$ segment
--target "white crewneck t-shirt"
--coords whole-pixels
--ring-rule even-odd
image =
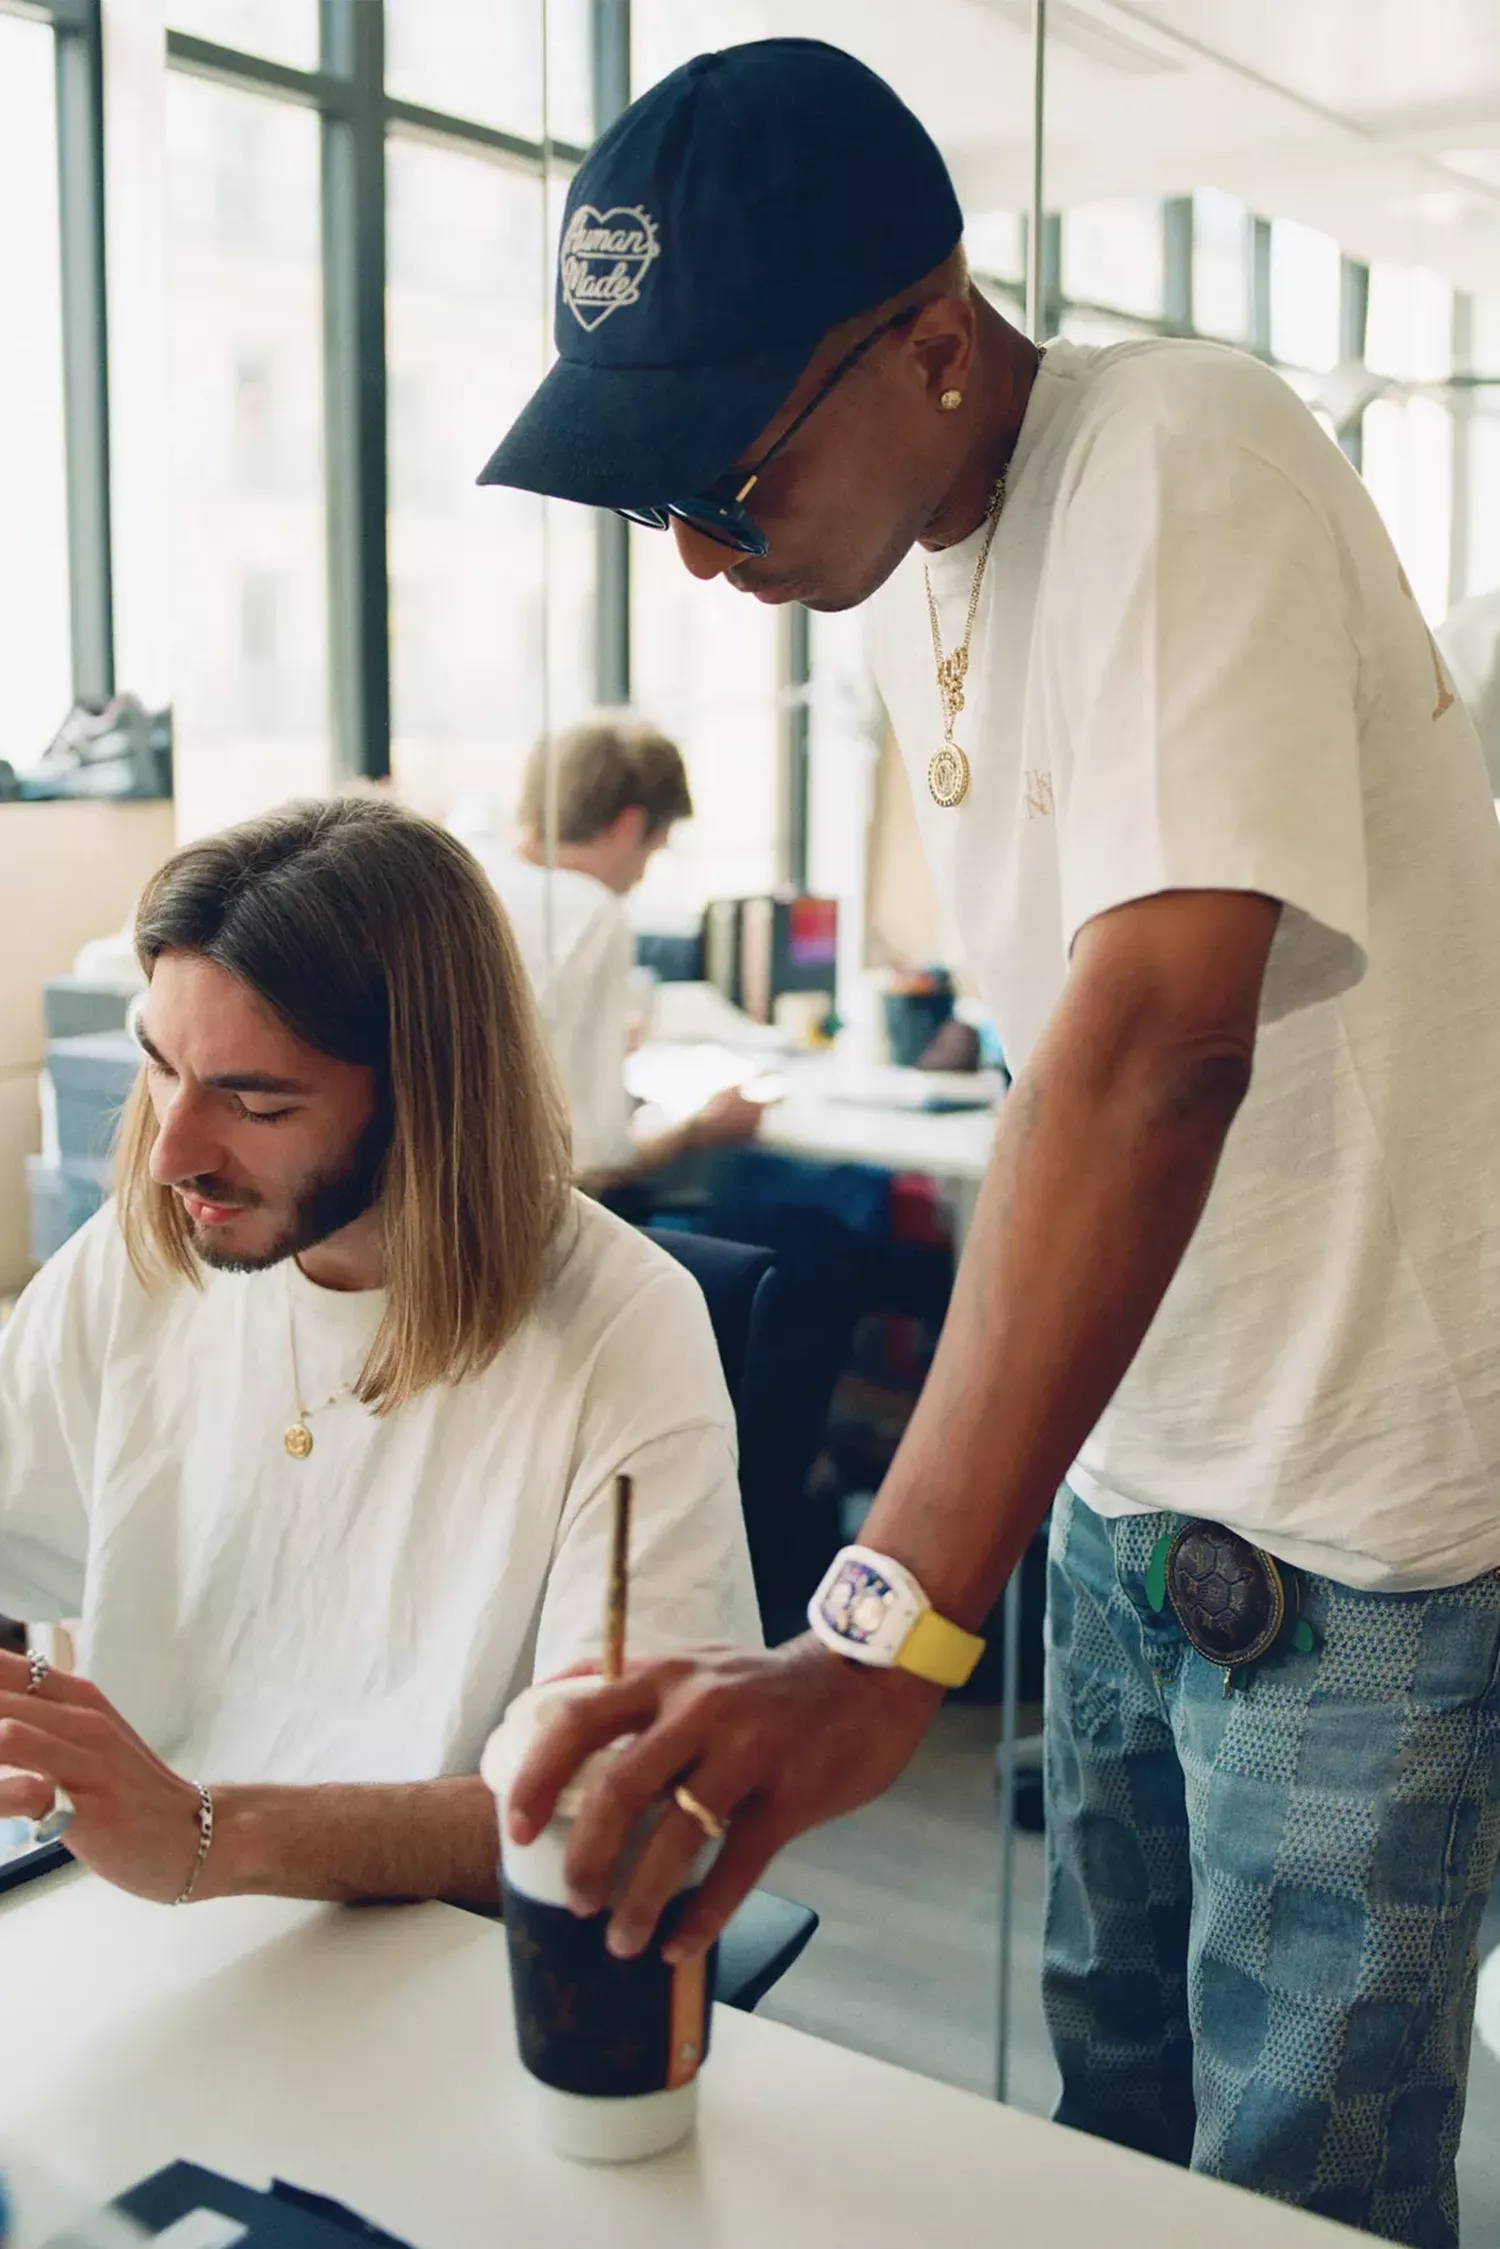
[[[733,1419],[702,1294],[685,1270],[598,1206],[575,1196],[542,1299],[488,1370],[457,1385],[432,1387],[384,1418],[333,1392],[357,1378],[382,1313],[382,1292],[339,1294],[312,1285],[293,1262],[251,1276],[205,1271],[202,1290],[178,1281],[146,1292],[130,1270],[112,1207],[103,1210],[36,1276],[0,1337],[0,1612],[37,1622],[81,1615],[80,1666],[169,1764],[207,1782],[392,1782],[474,1771],[487,1733],[522,1686],[599,1653],[615,1474],[634,1475],[629,1649],[645,1655],[710,1641],[760,1642],[737,1486]],[[294,1414],[289,1321],[314,1450],[294,1461],[282,1444]]]
[[[931,803],[925,768],[943,736],[919,550],[871,602],[871,658],[908,767],[926,847],[1014,1073],[1022,1069],[1062,990],[1074,936],[1103,911],[1174,888],[1258,891],[1284,902],[1265,981],[1253,1084],[1231,1132],[1204,1217],[1133,1365],[1075,1464],[1076,1489],[1106,1515],[1160,1509],[1221,1520],[1286,1560],[1369,1589],[1444,1586],[1500,1564],[1500,840],[1480,752],[1367,490],[1277,374],[1221,346],[1152,341],[1099,349],[1051,346],[1024,419],[975,627],[959,741],[973,765],[970,795],[955,811]],[[980,537],[929,559],[946,649],[960,637]]]

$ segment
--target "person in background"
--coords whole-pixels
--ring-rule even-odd
[[[630,1631],[638,1650],[759,1637],[736,1482],[734,1422],[702,1296],[689,1276],[640,1235],[572,1190],[566,1123],[515,944],[479,866],[442,828],[387,803],[355,799],[293,806],[184,849],[156,875],[139,907],[134,943],[147,986],[135,1023],[145,1062],[123,1122],[116,1198],[33,1279],[0,1336],[0,1610],[33,1624],[81,1616],[78,1677],[0,1652],[0,1818],[50,1816],[58,1788],[73,1801],[68,1847],[105,1878],[162,1902],[254,1891],[312,1898],[431,1897],[490,1904],[497,1894],[493,1801],[476,1771],[485,1738],[516,1691],[598,1654],[615,1477],[635,1478]]]
[[[694,1838],[669,1828],[616,1887],[619,1846],[661,1781],[684,1782],[729,1834],[668,1949],[696,1952],[784,1842],[875,1795],[901,1771],[1050,1507],[1046,2000],[1066,2122],[1421,2249],[1453,2249],[1479,1927],[1500,1854],[1500,840],[1481,755],[1368,489],[1275,370],[1223,347],[1170,337],[1037,349],[970,280],[954,183],[920,121],[856,58],[812,40],[773,39],[694,58],[623,112],[576,171],[562,231],[554,366],[481,475],[623,512],[671,536],[688,571],[766,603],[870,609],[869,648],[933,864],[1014,1075],[931,1374],[855,1550],[837,1559],[798,1641],[767,1654],[643,1666],[558,1723],[517,1780],[510,1818],[524,1840],[584,1755],[610,1735],[634,1735],[577,1811],[567,1873],[580,1912],[612,1904],[616,1945],[639,1949],[690,1860]]]
[[[1458,603],[1436,629],[1435,636],[1457,693],[1473,721],[1484,755],[1492,796],[1500,802],[1500,587]]]
[[[554,745],[557,822],[556,865],[545,867],[547,747],[539,743],[525,767],[516,848],[476,834],[469,840],[502,900],[525,961],[569,1106],[579,1184],[594,1195],[624,1189],[691,1151],[746,1142],[759,1128],[763,1110],[733,1088],[718,1095],[698,1113],[675,1127],[641,1136],[632,1133],[632,1105],[623,1077],[629,1041],[635,937],[622,900],[642,881],[654,855],[668,844],[673,824],[692,817],[693,806],[681,752],[663,733],[628,711],[601,711],[563,734]]]

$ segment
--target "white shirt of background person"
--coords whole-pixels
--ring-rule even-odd
[[[575,1169],[581,1184],[595,1193],[639,1179],[690,1152],[749,1140],[758,1131],[764,1109],[730,1088],[678,1126],[643,1131],[635,1124],[624,1076],[630,1033],[635,937],[623,900],[643,882],[654,856],[668,846],[674,825],[694,814],[685,766],[678,746],[634,712],[601,710],[534,750],[526,766],[514,836],[480,806],[458,808],[449,823],[475,850],[501,897],[532,981],[573,1121]],[[545,866],[548,789],[555,795],[557,834],[553,867]]]

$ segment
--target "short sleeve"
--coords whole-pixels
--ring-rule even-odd
[[[94,1318],[88,1301],[93,1289],[97,1229],[116,1226],[112,1209],[101,1213],[48,1264],[24,1292],[9,1323],[0,1332],[0,1612],[26,1622],[61,1621],[81,1615],[89,1534],[87,1500],[98,1400],[98,1378],[92,1379]]]
[[[594,917],[558,972],[548,1025],[568,1101],[573,1130],[575,1167],[582,1174],[629,1164],[633,1153],[625,1069],[631,974],[635,959],[634,935],[625,913],[612,902]]]
[[[692,1277],[674,1268],[655,1274],[603,1339],[590,1379],[571,1486],[557,1535],[538,1631],[534,1675],[541,1680],[602,1653],[602,1597],[607,1584],[615,1479],[623,1471],[634,1480],[628,1642],[632,1655],[660,1655],[712,1643],[759,1646],[761,1634],[739,1492],[733,1416],[705,1306]]]
[[[1043,641],[1069,754],[1058,803],[1062,899],[1067,946],[1090,919],[1130,901],[1175,889],[1255,891],[1280,901],[1284,910],[1267,973],[1261,1013],[1266,1020],[1337,995],[1364,974],[1367,895],[1357,713],[1357,656],[1345,626],[1339,554],[1326,524],[1281,469],[1249,448],[1123,420],[1084,465],[1058,522]]]

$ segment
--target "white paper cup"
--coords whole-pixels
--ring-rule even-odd
[[[497,1800],[502,1888],[518,2043],[541,2135],[552,2150],[578,2161],[633,2162],[676,2146],[692,2131],[696,2117],[697,2075],[708,2048],[712,1959],[673,1969],[660,1956],[660,1932],[638,1960],[618,1961],[604,1947],[609,1912],[581,1919],[567,1909],[564,1857],[583,1789],[609,1749],[590,1759],[562,1794],[551,1822],[528,1846],[517,1846],[506,1831],[507,1792],[529,1748],[563,1701],[599,1690],[596,1676],[533,1686],[513,1703],[483,1752],[481,1771]],[[659,1808],[639,1829],[625,1867],[662,1815]],[[713,1853],[706,1849],[691,1868],[687,1888],[699,1881]]]

